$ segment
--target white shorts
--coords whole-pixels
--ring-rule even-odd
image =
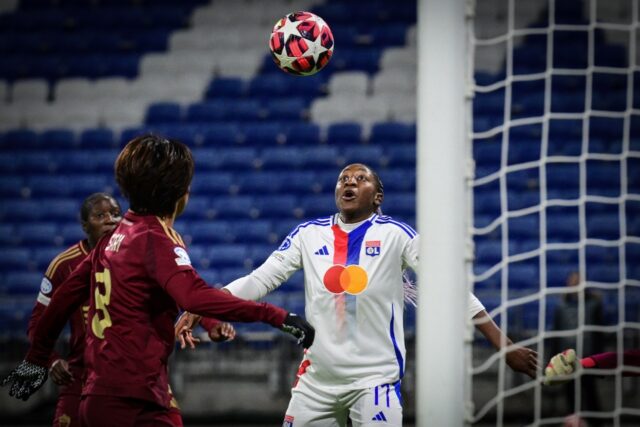
[[[385,384],[364,389],[342,391],[338,391],[334,388],[316,386],[301,380],[292,391],[292,396],[288,406],[282,427],[345,427],[349,417],[353,427],[366,427],[385,426],[402,427],[402,401],[400,389],[400,380],[393,384]]]

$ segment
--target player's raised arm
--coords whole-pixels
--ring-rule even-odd
[[[617,369],[619,356],[617,352],[609,352],[599,353],[579,359],[574,349],[566,349],[552,357],[546,367],[544,372],[543,385],[555,385],[562,384],[572,379],[572,375],[581,369]],[[622,356],[622,361],[624,366],[640,367],[640,349],[625,350]],[[623,369],[622,376],[640,376],[640,371],[636,370]]]

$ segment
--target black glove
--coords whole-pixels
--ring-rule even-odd
[[[45,367],[33,364],[24,360],[2,381],[2,387],[11,384],[9,395],[19,399],[26,400],[44,384],[48,375],[48,369]]]
[[[315,330],[312,325],[307,322],[306,320],[292,313],[288,313],[281,328],[281,330],[290,334],[297,338],[297,343],[302,345],[305,349],[310,347],[313,343],[315,335]]]

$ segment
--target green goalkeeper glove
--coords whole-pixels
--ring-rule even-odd
[[[568,377],[576,371],[578,363],[578,359],[574,349],[568,349],[560,353],[559,353],[552,357],[544,372],[543,385],[556,385],[568,382],[572,379]]]

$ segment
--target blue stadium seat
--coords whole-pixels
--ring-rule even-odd
[[[34,131],[25,129],[8,130],[4,135],[3,142],[3,147],[15,150],[24,150],[42,148],[41,146],[40,135]]]
[[[273,99],[266,99],[266,109],[269,119],[274,120],[279,120],[283,121],[287,120],[292,121],[297,121],[304,120],[308,115],[308,101],[302,97],[295,97],[297,98]]]
[[[242,244],[213,244],[215,245],[210,245],[207,251],[207,257],[210,261],[210,265],[214,268],[237,267],[243,267],[248,256],[248,250],[246,245]]]
[[[216,78],[211,81],[205,93],[205,97],[209,99],[214,98],[236,98],[245,96],[246,92],[246,84],[244,80],[239,78],[226,77],[228,78]]]
[[[68,197],[72,196],[85,197],[95,192],[106,191],[110,190],[114,184],[111,181],[105,174],[84,174],[80,175],[31,175],[28,179],[27,185],[30,191],[32,196],[57,197]]]
[[[415,190],[416,180],[416,171],[413,169],[380,169],[378,173],[383,183],[385,191],[395,192],[398,191],[402,192],[413,191]]]
[[[16,231],[17,236],[22,245],[36,245],[40,244],[49,245],[54,245],[59,235],[58,228],[54,223],[29,223],[17,226]]]
[[[547,239],[550,242],[577,242],[580,238],[579,219],[576,211],[576,214],[567,213],[548,214],[546,219]]]
[[[385,196],[384,209],[385,214],[402,217],[414,216],[416,211],[416,204],[415,193],[411,192],[407,192],[403,193],[398,193],[388,194]]]
[[[277,244],[273,246],[274,251],[284,239],[287,235],[294,231],[297,226],[304,222],[304,220],[296,219],[282,219],[274,222],[273,227],[273,231],[277,238]],[[313,219],[315,217],[309,217],[309,219]],[[335,213],[335,205],[333,210]]]
[[[294,123],[286,127],[285,131],[286,139],[286,143],[289,145],[308,145],[312,146],[321,143],[320,134],[320,129],[318,125],[310,123]]]
[[[276,193],[282,190],[284,184],[289,184],[283,177],[281,173],[277,171],[271,172],[260,172],[238,173],[235,177],[235,183],[239,192],[248,195],[260,195],[266,193]]]
[[[616,214],[599,214],[595,215],[587,215],[587,237],[597,239],[616,240],[620,238],[620,231],[619,216]]]
[[[335,168],[340,167],[340,160],[337,147],[319,146],[314,147],[305,147],[301,149],[300,154],[303,167],[316,169]],[[336,180],[337,178],[337,172],[336,174]]]
[[[590,281],[610,283],[615,283],[619,282],[620,278],[620,270],[618,265],[613,265],[587,264],[586,280]]]
[[[211,218],[214,213],[211,208],[210,197],[204,195],[203,197],[194,195],[190,198],[185,210],[182,215],[187,219],[204,219]]]
[[[536,213],[532,215],[528,215],[510,218],[508,222],[509,233],[510,239],[528,239],[537,237],[539,232],[539,219]]]
[[[216,218],[229,218],[233,219],[242,218],[249,218],[256,214],[253,204],[253,197],[249,196],[227,196],[223,197],[217,197],[211,202],[211,206],[213,213]]]
[[[572,272],[579,271],[578,264],[557,264],[547,265],[547,286],[552,287],[562,287],[566,286],[566,282],[567,278]]]
[[[0,207],[0,218],[2,221],[27,222],[41,219],[45,217],[47,213],[42,208],[42,201],[29,200],[5,199]]]
[[[230,222],[226,221],[217,220],[215,221],[195,221],[191,222],[190,230],[189,232],[192,237],[194,243],[199,245],[213,243],[224,243],[233,241],[234,236],[230,227]]]
[[[225,121],[223,120],[232,119],[229,114],[227,109],[225,106],[226,103],[221,100],[213,100],[189,105],[186,111],[186,121],[192,123],[207,123]],[[236,130],[234,128],[233,133],[235,134]]]
[[[35,298],[39,290],[42,278],[42,273],[38,272],[10,272],[6,274],[4,284],[0,285],[4,290],[5,293],[16,296],[21,295],[31,295]]]
[[[19,270],[27,270],[32,259],[31,252],[27,248],[21,247],[4,247],[2,250],[2,257],[0,257],[0,270],[6,271],[10,269]]]
[[[273,146],[285,141],[286,137],[285,136],[283,127],[277,123],[248,123],[241,126],[241,132],[243,136],[243,140],[245,144],[255,146]]]
[[[271,235],[272,225],[271,221],[265,220],[240,220],[236,221],[229,221],[228,226],[229,233],[233,238],[233,242],[238,243],[269,242]]]
[[[218,153],[219,163],[219,169],[232,170],[236,170],[245,172],[254,168],[258,156],[256,148],[250,147],[237,147],[220,149]]]
[[[389,141],[393,141],[399,143],[411,143],[415,144],[416,140],[416,128],[415,124],[396,123],[391,122],[387,123],[376,123],[372,126],[371,133],[369,140],[370,143],[380,143]]]
[[[298,201],[296,197],[292,195],[286,195],[265,196],[261,197],[259,196],[255,198],[254,206],[259,212],[260,217],[265,218],[269,218],[294,217],[294,212],[298,205]]]
[[[334,197],[323,194],[318,195],[310,195],[301,197],[300,202],[300,206],[304,214],[304,218],[309,219],[313,219],[330,215],[337,211]]]
[[[48,267],[55,257],[57,257],[60,253],[66,249],[66,246],[65,248],[50,246],[52,247],[39,247],[33,250],[31,257],[36,266],[36,271],[44,273]]]
[[[262,168],[266,170],[278,170],[290,168],[295,169],[301,167],[304,163],[303,153],[305,150],[299,147],[281,147],[273,148],[266,148],[261,151],[260,159]]]
[[[157,102],[149,106],[146,113],[145,123],[152,124],[179,123],[182,119],[182,109],[179,103],[173,102]]]
[[[8,246],[17,243],[17,240],[15,234],[15,229],[13,224],[7,223],[5,224],[0,224],[0,244]]]
[[[538,205],[540,202],[540,193],[537,191],[510,191],[508,195],[508,206],[510,211],[514,211]]]
[[[248,89],[248,94],[253,97],[260,98],[269,98],[288,95],[290,94],[288,83],[289,77],[283,73],[270,73],[266,74],[258,75],[249,82]]]
[[[254,268],[260,265],[270,256],[273,251],[277,249],[277,245],[269,244],[253,244],[249,246],[249,252],[248,256],[251,261]]]
[[[516,289],[539,289],[539,270],[536,264],[525,262],[511,263],[508,268],[509,270],[509,287]]]
[[[382,147],[373,145],[349,145],[344,147],[343,152],[343,156],[345,164],[356,163],[363,163],[375,168],[380,166],[385,163],[386,159]]]
[[[474,209],[475,215],[481,214],[490,215],[494,217],[499,216],[501,209],[501,204],[500,193],[497,191],[485,191],[482,189],[476,189],[474,196]]]
[[[241,135],[238,126],[230,123],[212,123],[202,127],[202,131],[203,145],[210,147],[214,147],[233,145],[239,143],[241,139]]]
[[[478,264],[482,264],[493,265],[498,263],[502,258],[502,242],[498,240],[485,240],[483,241],[476,242],[475,247],[475,262]]]
[[[229,116],[228,117],[233,120],[249,122],[254,121],[258,121],[266,117],[266,111],[258,100],[252,99],[237,99],[235,100],[229,100],[226,104]]]
[[[75,133],[69,129],[60,128],[56,129],[50,129],[43,132],[40,136],[42,146],[47,149],[71,149],[76,148],[78,144],[76,138]]]
[[[205,282],[211,286],[213,286],[224,283],[220,279],[220,275],[217,269],[198,269],[198,273]]]
[[[9,175],[5,176],[0,176],[0,196],[5,197],[12,197],[16,198],[21,196],[25,186],[24,177],[17,175]]]
[[[360,143],[362,139],[362,127],[359,123],[351,122],[342,122],[329,125],[327,132],[327,142],[330,144],[341,144],[345,143],[350,144]]]
[[[234,178],[231,172],[224,172],[219,171],[215,172],[210,172],[195,174],[191,187],[191,193],[198,195],[209,195],[228,194],[235,183]]]
[[[391,145],[386,148],[386,152],[388,159],[388,167],[410,167],[415,168],[416,162],[416,147],[413,145]]]
[[[85,238],[86,237],[79,223],[77,222],[68,222],[70,223],[63,224],[60,231],[60,237],[63,239],[64,245],[69,246]]]
[[[295,193],[299,195],[303,195],[320,192],[322,189],[321,185],[318,181],[316,173],[312,171],[283,171],[276,174],[281,178],[280,189],[285,191],[288,193]]]

